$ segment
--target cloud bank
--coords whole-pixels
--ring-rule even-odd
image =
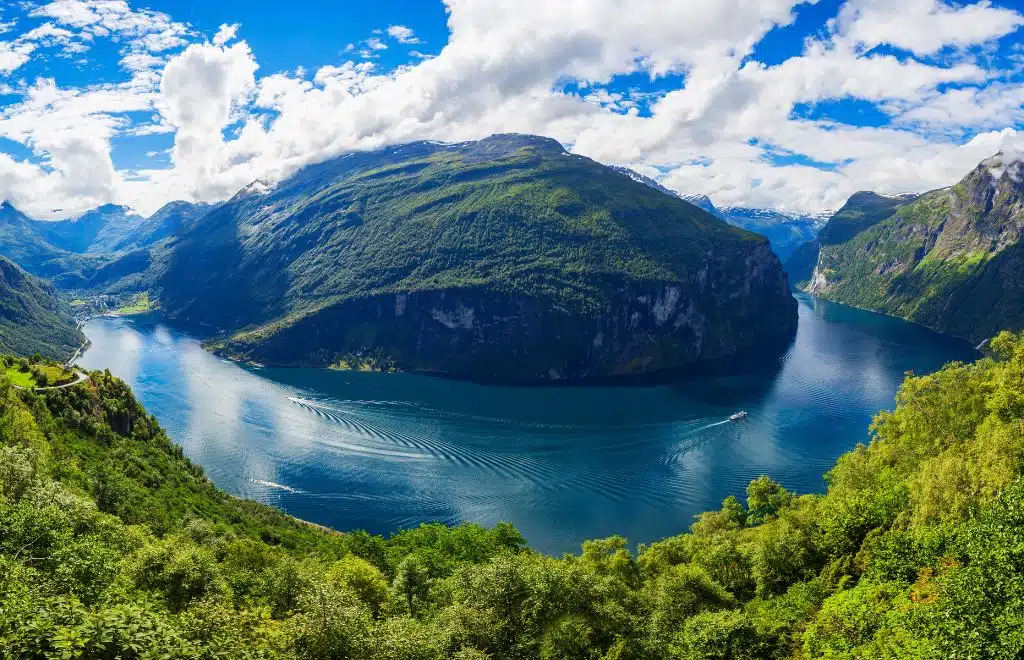
[[[860,188],[889,193],[926,190],[951,184],[984,158],[1016,147],[1024,133],[1024,54],[1019,37],[1024,15],[987,2],[958,6],[938,0],[848,0],[822,25],[808,25],[812,0],[563,0],[557,3],[514,0],[447,0],[449,41],[429,55],[413,29],[394,23],[343,50],[339,60],[314,71],[266,72],[245,40],[244,16],[206,36],[172,17],[118,0],[55,0],[20,16],[0,15],[0,90],[10,102],[0,109],[0,135],[18,148],[0,150],[0,196],[36,215],[71,214],[108,202],[126,203],[148,213],[172,199],[211,201],[226,198],[255,179],[281,179],[303,166],[344,152],[418,139],[467,140],[498,132],[529,132],[555,137],[574,151],[606,163],[632,166],[680,192],[709,194],[719,206],[746,205],[810,212],[836,208]],[[66,88],[53,78],[28,79],[20,74],[34,57],[89,59],[91,51],[107,40],[118,45],[121,81]],[[129,169],[115,165],[114,146],[161,133],[174,138],[168,158],[152,151],[154,162]],[[376,62],[381,50],[411,47],[408,63],[386,71]]]

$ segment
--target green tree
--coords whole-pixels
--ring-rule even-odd
[[[431,580],[422,561],[418,556],[413,554],[406,557],[399,563],[391,586],[407,605],[407,611],[411,617],[416,617],[416,602],[425,599],[428,593]]]

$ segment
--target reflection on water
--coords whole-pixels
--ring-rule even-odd
[[[748,480],[766,472],[794,491],[822,490],[822,474],[839,454],[866,439],[872,413],[889,406],[905,371],[932,371],[951,359],[973,359],[971,348],[907,323],[801,295],[799,332],[792,347],[772,368],[730,369],[728,373],[691,375],[657,385],[554,388],[497,387],[409,374],[344,373],[305,369],[247,369],[205,353],[196,340],[150,319],[94,319],[84,329],[93,344],[82,360],[89,368],[106,368],[129,382],[142,402],[218,485],[233,493],[272,504],[302,518],[343,529],[363,528],[383,534],[426,521],[495,523],[504,519],[515,523],[537,549],[553,552],[576,550],[581,540],[620,533],[639,543],[684,531],[698,512],[715,507],[729,494],[742,495]],[[726,422],[727,416],[741,409],[750,412],[746,421]]]

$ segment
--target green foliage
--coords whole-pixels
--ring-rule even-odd
[[[12,262],[0,256],[0,353],[11,353],[24,356],[41,353],[48,357],[66,360],[85,342],[85,337],[77,328],[73,320],[70,306],[59,298],[53,286],[28,274]]]
[[[677,659],[1019,657],[1024,650],[1024,456],[1024,337],[1004,333],[991,343],[991,356],[971,365],[953,364],[932,375],[906,378],[894,410],[877,416],[871,442],[844,455],[829,473],[827,494],[796,496],[766,476],[749,483],[746,506],[733,496],[696,520],[690,532],[641,547],[635,555],[621,536],[585,542],[580,554],[554,558],[531,552],[513,527],[423,525],[385,539],[358,532],[339,534],[301,523],[269,508],[218,492],[145,413],[122,382],[98,371],[83,385],[39,394],[0,387],[0,647],[8,657],[347,658],[366,660],[608,660]]]
[[[745,517],[747,524],[757,525],[774,518],[789,504],[790,496],[783,487],[766,475],[762,476],[750,482],[747,489],[747,505],[748,511]],[[736,511],[736,517],[742,516],[736,508],[738,502],[726,500],[723,504],[723,509],[727,509],[730,513]]]

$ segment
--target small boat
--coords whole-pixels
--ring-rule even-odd
[[[727,419],[734,422],[739,421],[746,418],[749,414],[745,411],[740,411],[732,415]]]

